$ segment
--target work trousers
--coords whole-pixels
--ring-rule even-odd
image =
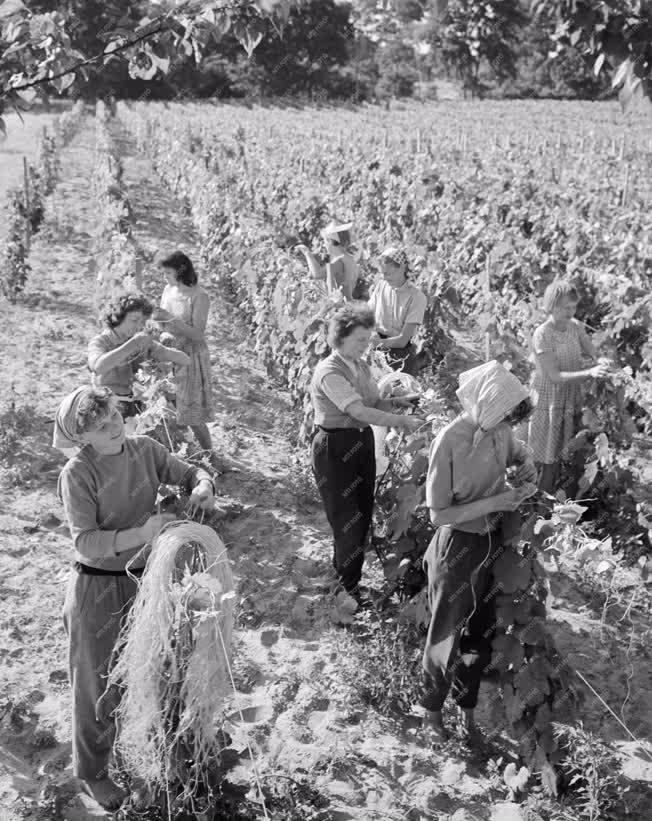
[[[491,647],[495,626],[495,596],[497,592],[491,568],[503,550],[502,532],[498,530],[486,535],[468,533],[443,526],[437,530],[424,556],[423,565],[428,577],[428,594],[431,616],[423,658],[425,684],[422,706],[431,711],[441,710],[449,691],[460,708],[471,709],[476,707],[480,682],[491,661]]]
[[[69,675],[72,694],[72,749],[73,775],[84,780],[98,780],[108,776],[109,761],[115,736],[115,722],[112,714],[118,703],[118,692],[106,692],[106,679],[115,645],[122,625],[135,596],[138,584],[126,576],[88,575],[72,572],[63,611],[64,626],[69,640]]]
[[[330,526],[333,532],[334,546],[333,564],[343,586],[348,591],[353,590],[360,582],[364,558],[364,552],[372,517],[376,473],[374,439],[371,427],[366,427],[361,431],[357,429],[340,429],[326,430],[318,428],[312,442],[312,468]]]
[[[418,372],[417,365],[417,353],[415,345],[412,342],[401,348],[386,348],[382,349],[387,357],[388,363],[393,370],[400,371],[412,376],[417,376]],[[385,334],[379,333],[380,339],[387,338]]]

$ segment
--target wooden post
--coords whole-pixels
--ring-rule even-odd
[[[629,175],[630,167],[628,162],[626,168],[625,177],[623,186],[621,203],[624,207],[627,201],[629,184]]]
[[[421,153],[421,129],[419,128],[417,129],[416,142],[416,150],[417,154]]]
[[[383,144],[385,148],[388,147],[389,141],[388,133],[388,129],[386,127],[384,130]]]
[[[621,140],[620,153],[619,159],[622,161],[624,159],[625,149],[625,143],[626,141],[624,133]]]
[[[30,204],[29,183],[27,160],[25,156],[23,156],[24,188],[24,204],[26,217],[25,224],[25,243],[26,253],[29,253],[31,242],[31,225],[29,219]]]
[[[485,289],[484,287],[487,303],[488,306],[491,294],[490,283],[490,272],[491,266],[490,261],[491,253],[489,252],[486,258],[486,268]],[[491,357],[491,343],[490,332],[487,330],[485,334],[485,358],[486,362],[489,362]]]

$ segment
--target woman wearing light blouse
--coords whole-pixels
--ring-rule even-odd
[[[317,366],[311,382],[311,393],[316,431],[312,444],[312,465],[315,478],[334,537],[333,563],[342,586],[358,603],[362,602],[359,586],[364,558],[364,550],[373,510],[376,468],[373,434],[370,425],[401,428],[412,432],[424,424],[422,420],[390,412],[395,408],[411,407],[410,397],[382,399],[369,367],[362,357],[367,351],[374,326],[374,316],[366,306],[349,303],[335,313],[329,325],[329,343],[333,352]]]
[[[401,370],[413,376],[417,374],[416,350],[411,341],[419,326],[423,321],[427,305],[427,297],[408,279],[408,261],[404,250],[397,248],[388,248],[381,255],[380,259],[382,278],[373,288],[369,300],[369,306],[373,310],[378,331],[372,341],[375,346],[386,351],[390,366],[396,370]]]

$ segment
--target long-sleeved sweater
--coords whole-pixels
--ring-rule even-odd
[[[203,479],[212,480],[208,472],[187,463],[170,453],[164,446],[147,436],[126,437],[122,452],[111,455],[102,455],[88,445],[66,463],[59,477],[58,494],[62,500],[73,540],[76,560],[88,565],[106,570],[123,570],[140,547],[114,555],[117,531],[143,526],[153,511],[160,483],[183,485],[189,491]]]

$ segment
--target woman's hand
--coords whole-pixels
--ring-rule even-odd
[[[206,511],[210,511],[215,506],[214,493],[212,484],[208,480],[203,479],[194,488],[190,496],[189,502],[192,515],[199,508]]]
[[[536,483],[538,477],[538,473],[533,461],[527,460],[517,466],[513,478],[516,485],[521,486],[528,483]]]
[[[370,337],[370,347],[375,348],[382,344],[383,340],[375,330]]]
[[[157,514],[150,516],[150,517],[143,527],[143,534],[145,542],[151,542],[155,539],[166,524],[176,520],[176,515],[169,513],[165,513],[163,514]]]
[[[504,492],[496,496],[496,512],[507,511],[516,511],[526,499],[534,495],[537,491],[537,487],[534,482],[530,482],[519,487]]]
[[[399,416],[400,422],[396,424],[397,427],[401,427],[408,433],[414,433],[428,423],[424,420],[414,416]]]
[[[392,404],[396,407],[410,408],[415,406],[417,404],[420,397],[416,392],[412,394],[408,394],[401,396],[394,396],[390,397]]]
[[[603,379],[608,377],[610,373],[610,369],[607,365],[603,364],[598,364],[590,369],[590,373],[593,378],[598,379]]]

